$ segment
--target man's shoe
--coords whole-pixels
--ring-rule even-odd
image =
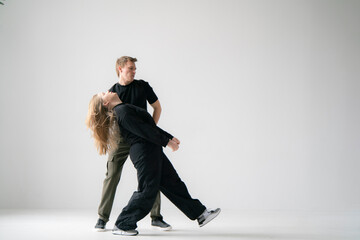
[[[122,230],[118,228],[115,225],[112,231],[112,234],[117,235],[129,236],[133,236],[138,235],[138,231],[134,229],[128,230]]]
[[[170,225],[161,219],[153,219],[151,223],[152,227],[163,231],[168,231],[172,229],[171,225]]]
[[[94,230],[99,232],[104,231],[105,231],[106,222],[101,219],[98,219],[97,224],[96,222],[95,228]]]
[[[221,210],[220,208],[216,208],[218,209],[207,211],[209,210],[205,210],[203,214],[202,214],[197,218],[199,226],[201,227],[205,225],[215,218],[220,212]]]

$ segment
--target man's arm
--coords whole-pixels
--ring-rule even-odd
[[[152,106],[153,110],[153,116],[152,116],[154,120],[154,121],[157,125],[160,118],[161,112],[162,110],[161,105],[159,101],[159,100],[155,101],[154,103],[150,104]]]
[[[159,100],[156,101],[152,104],[151,105],[153,108],[154,109],[153,113],[153,117],[154,121],[156,124],[157,126],[161,113],[162,109]],[[177,138],[173,137],[174,138],[169,138],[173,140],[178,144],[180,144],[180,142]],[[162,131],[166,133],[164,134],[168,134],[168,133],[160,128],[158,129]]]

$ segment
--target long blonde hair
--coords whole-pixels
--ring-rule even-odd
[[[100,155],[104,155],[116,149],[120,136],[119,128],[116,121],[116,117],[113,111],[108,111],[108,109],[103,106],[103,102],[101,97],[97,94],[92,97],[90,101],[86,121],[86,127],[92,131],[92,135],[95,141],[95,145]]]

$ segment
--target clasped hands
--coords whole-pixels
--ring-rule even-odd
[[[170,139],[167,145],[167,147],[171,148],[173,152],[178,150],[179,148],[180,142],[176,137],[172,137],[174,138]]]

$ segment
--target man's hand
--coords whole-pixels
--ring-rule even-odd
[[[178,143],[173,140],[169,140],[169,143],[168,141],[167,147],[171,148],[173,152],[178,150],[179,148],[179,147]]]

